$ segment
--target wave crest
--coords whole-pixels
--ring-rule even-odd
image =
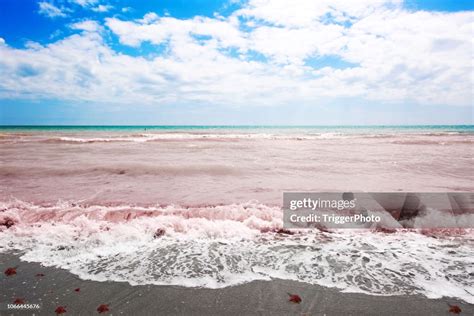
[[[65,268],[84,279],[103,281],[124,281],[134,285],[145,284],[192,286],[218,288],[256,280],[266,280],[274,278],[289,279],[338,288],[348,292],[358,292],[376,295],[401,295],[422,294],[432,298],[446,296],[457,297],[474,304],[474,284],[472,280],[474,261],[474,233],[472,229],[458,230],[448,236],[441,232],[432,236],[423,231],[421,235],[414,231],[399,230],[376,233],[364,230],[339,230],[330,232],[309,230],[294,233],[278,232],[282,225],[282,212],[279,207],[273,207],[253,202],[239,204],[189,207],[177,206],[84,205],[80,203],[66,202],[49,205],[37,205],[20,201],[0,203],[0,223],[10,219],[10,227],[0,226],[0,251],[21,251],[23,260],[40,262],[45,265]]]

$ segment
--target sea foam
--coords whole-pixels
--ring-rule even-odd
[[[447,230],[429,233],[425,230],[416,229],[412,230],[401,229],[391,233],[376,232],[372,230],[333,230],[328,232],[316,230],[300,230],[293,233],[282,231],[282,212],[279,207],[267,206],[254,201],[240,204],[188,207],[174,205],[162,206],[141,206],[125,205],[105,206],[66,202],[48,205],[37,205],[16,200],[0,203],[0,221],[10,220],[9,227],[1,226],[0,239],[1,251],[20,251],[22,260],[39,262],[45,265],[64,268],[84,279],[103,281],[123,281],[134,285],[149,284],[215,288],[230,286],[254,280],[288,279],[338,288],[346,292],[356,292],[377,295],[402,295],[421,294],[430,298],[455,297],[474,304],[474,231],[470,229]]]

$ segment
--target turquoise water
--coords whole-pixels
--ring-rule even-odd
[[[70,131],[111,131],[123,131],[132,132],[137,131],[141,132],[145,131],[154,132],[169,132],[184,131],[197,132],[214,131],[218,132],[233,131],[242,131],[254,133],[263,132],[285,132],[326,133],[330,132],[343,133],[371,133],[375,132],[380,133],[394,133],[398,132],[402,133],[425,132],[449,132],[474,133],[474,125],[414,125],[392,126],[381,125],[379,126],[229,126],[225,125],[219,126],[202,126],[196,125],[194,126],[0,126],[0,130],[5,132],[18,131],[32,132],[37,131],[45,132]]]

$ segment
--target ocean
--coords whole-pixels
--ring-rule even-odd
[[[204,131],[240,131],[254,133],[265,131],[271,132],[320,133],[375,133],[426,132],[457,132],[474,133],[474,125],[364,125],[356,125],[352,126],[348,125],[309,126],[249,125],[169,125],[141,125],[137,126],[133,125],[112,125],[100,126],[86,125],[82,126],[74,125],[45,125],[41,126],[31,125],[17,125],[6,126],[0,126],[0,131],[6,132],[11,131],[52,131],[66,132],[83,131],[107,131],[111,132],[118,131],[142,131],[146,130],[160,132],[187,131],[191,132]]]
[[[449,296],[474,304],[474,249],[473,214],[464,217],[466,228],[427,233],[421,226],[388,233],[372,229],[356,230],[309,230],[283,233],[282,192],[349,192],[474,192],[474,126],[318,126],[313,127],[249,126],[2,126],[0,132],[0,252],[19,252],[23,260],[64,268],[84,279],[128,282],[133,285],[152,284],[215,288],[230,286],[254,280],[288,279],[374,295],[424,295],[431,298]]]

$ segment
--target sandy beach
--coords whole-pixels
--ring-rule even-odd
[[[474,305],[455,299],[428,299],[418,295],[408,296],[376,296],[341,292],[335,289],[286,280],[255,281],[241,285],[217,289],[191,288],[175,286],[155,286],[151,285],[133,286],[123,282],[100,282],[83,280],[62,269],[44,267],[39,264],[20,261],[18,255],[8,254],[0,254],[0,265],[3,271],[6,267],[17,266],[17,275],[8,277],[4,275],[0,277],[2,286],[1,301],[12,302],[17,298],[23,298],[26,303],[42,303],[42,308],[34,315],[52,315],[58,306],[65,306],[69,315],[89,315],[98,314],[96,308],[102,304],[109,304],[109,315],[285,315],[442,315],[450,315],[448,304],[460,306],[463,315],[473,315]],[[287,293],[299,295],[302,300],[300,304],[289,302]],[[13,313],[2,310],[0,315],[30,315],[32,311],[26,311]],[[35,276],[39,273],[45,274],[41,277]],[[79,293],[74,290],[80,288]]]

